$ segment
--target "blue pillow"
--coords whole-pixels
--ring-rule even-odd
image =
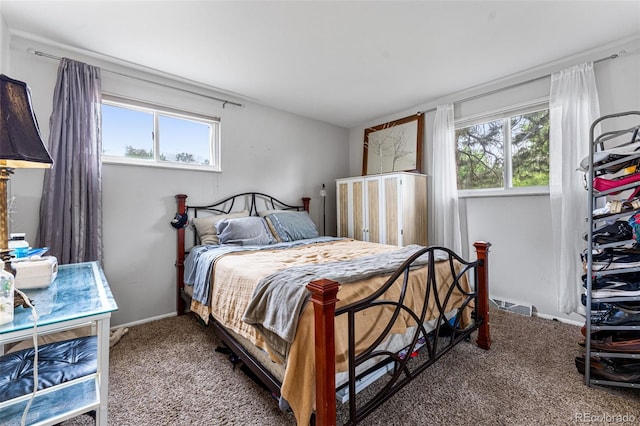
[[[299,211],[283,211],[269,214],[265,217],[274,235],[278,241],[286,242],[318,237],[319,234],[315,225],[309,216],[307,212]]]
[[[233,244],[246,246],[249,245],[267,245],[276,242],[270,231],[264,218],[253,216],[247,217],[226,219],[216,223],[217,232],[220,244]]]

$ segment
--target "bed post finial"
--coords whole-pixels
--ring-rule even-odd
[[[177,298],[176,303],[177,315],[182,315],[184,312],[184,302],[181,295],[181,292],[184,287],[184,277],[185,241],[185,232],[184,227],[177,229],[177,245],[176,260],[175,264],[176,268],[177,292]],[[177,205],[177,213],[182,215],[186,213],[186,204],[187,194],[176,194],[175,197]]]
[[[340,285],[335,281],[322,279],[315,281],[311,281],[306,287],[312,293],[311,300],[314,305],[315,333],[316,386],[316,425],[336,425],[335,376],[335,305],[338,300],[336,296]]]
[[[306,212],[309,213],[310,202],[311,198],[309,197],[302,197],[303,207]]]
[[[491,244],[487,242],[479,241],[473,244],[476,250],[477,256],[479,263],[477,269],[477,321],[482,321],[478,330],[478,337],[476,342],[478,346],[484,349],[490,349],[491,341],[489,325],[488,281],[488,254]]]

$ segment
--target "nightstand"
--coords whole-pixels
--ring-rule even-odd
[[[96,410],[96,425],[107,425],[108,400],[109,338],[111,312],[118,308],[99,263],[95,262],[59,265],[57,277],[50,286],[44,289],[33,289],[24,291],[33,302],[38,314],[37,334],[41,335],[59,332],[89,326],[97,338],[97,369],[96,373],[55,385],[37,392],[27,416],[27,424],[51,425],[92,410]],[[32,338],[34,324],[30,309],[19,307],[14,311],[14,321],[0,326],[0,349],[4,344]],[[19,425],[24,409],[32,395],[28,394],[0,403],[0,425]]]

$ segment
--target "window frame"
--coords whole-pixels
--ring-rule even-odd
[[[107,93],[102,93],[102,104],[153,114],[153,158],[145,159],[101,154],[102,163],[177,169],[221,172],[221,122],[220,117],[206,115],[158,104],[154,104]],[[162,160],[159,157],[161,153],[160,146],[160,138],[155,135],[161,135],[159,128],[159,115],[197,122],[210,125],[209,153],[211,164],[207,165],[201,164],[193,164]]]
[[[542,185],[522,187],[512,187],[512,180],[513,175],[512,166],[511,127],[508,122],[512,116],[528,114],[544,110],[550,110],[549,99],[545,97],[525,103],[464,118],[458,120],[454,120],[454,131],[467,127],[496,120],[503,120],[503,133],[506,140],[504,146],[504,187],[490,188],[466,189],[458,189],[458,196],[461,198],[469,198],[503,196],[540,195],[549,195],[549,185]],[[456,180],[457,178],[457,163],[456,165]],[[456,151],[457,149],[457,139],[456,142]]]

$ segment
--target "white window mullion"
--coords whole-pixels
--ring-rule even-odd
[[[512,152],[511,135],[511,131],[510,118],[504,118],[503,121],[504,149],[504,184],[505,188],[513,188],[512,175]]]
[[[160,160],[160,146],[159,141],[160,137],[159,130],[159,116],[157,112],[154,112],[154,126],[153,137],[154,157],[154,161],[157,161],[156,162]]]
[[[218,128],[217,129],[218,123],[210,123],[210,156],[212,162],[211,166],[218,167],[220,160],[219,144],[216,138],[219,133]]]

